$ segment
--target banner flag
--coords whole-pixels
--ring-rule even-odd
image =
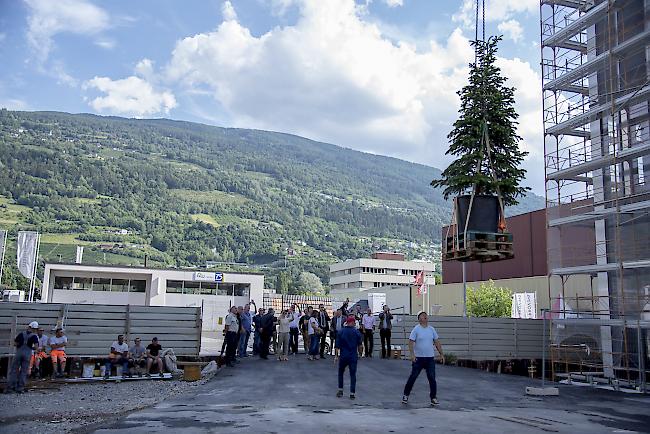
[[[76,256],[75,263],[77,264],[81,264],[82,262],[84,246],[77,246],[76,249]]]
[[[7,235],[7,231],[5,230],[0,230],[0,258],[4,258],[4,255],[6,247],[5,240]],[[1,268],[1,264],[0,266]]]
[[[536,293],[516,293],[512,295],[512,303],[511,316],[512,318],[529,319],[536,319],[537,314]]]
[[[34,268],[36,261],[37,244],[38,234],[37,232],[27,231],[21,231],[18,233],[17,244],[17,260],[18,268],[22,275],[29,279],[33,279]]]

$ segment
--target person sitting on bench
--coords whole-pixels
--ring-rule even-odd
[[[163,362],[160,356],[160,353],[162,349],[161,345],[158,343],[158,337],[153,337],[151,344],[148,345],[146,349],[147,353],[147,362],[146,375],[150,376],[151,365],[155,362],[158,367],[159,376],[162,377],[164,376]]]
[[[117,341],[114,341],[111,345],[109,357],[106,362],[105,367],[106,370],[105,375],[106,379],[110,377],[113,364],[121,364],[123,368],[122,371],[122,377],[126,377],[128,373],[129,356],[129,351],[128,344],[124,340],[124,335],[118,335]]]
[[[54,337],[49,338],[49,345],[51,349],[51,353],[50,354],[52,361],[54,371],[53,374],[57,377],[63,377],[65,373],[66,363],[65,347],[67,342],[67,338],[64,334],[64,330],[61,328],[57,328]]]
[[[144,369],[146,365],[146,351],[145,347],[141,343],[141,338],[136,338],[133,345],[129,350],[130,362],[131,368],[133,368],[136,374],[141,377]]]

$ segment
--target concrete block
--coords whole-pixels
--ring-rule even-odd
[[[534,396],[559,396],[559,389],[556,387],[532,387],[528,386],[530,387],[526,387],[526,394]]]

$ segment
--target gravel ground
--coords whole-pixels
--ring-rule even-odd
[[[33,389],[23,394],[0,394],[0,432],[5,433],[18,433],[23,434],[27,432],[50,433],[73,432],[79,433],[90,432],[99,424],[119,419],[130,412],[152,406],[170,397],[189,393],[211,379],[207,378],[196,382],[187,382],[180,380],[153,380],[114,382],[98,382],[77,384],[51,383],[42,384],[52,389]]]

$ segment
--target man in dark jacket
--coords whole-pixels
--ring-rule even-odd
[[[358,353],[362,347],[363,339],[361,333],[357,330],[355,316],[348,316],[345,322],[345,327],[338,332],[336,343],[336,356],[339,360],[338,375],[338,386],[337,397],[343,397],[343,378],[346,367],[349,367],[350,377],[350,399],[355,399],[356,379],[356,374],[358,358]]]
[[[390,358],[391,345],[391,341],[392,321],[393,317],[388,306],[384,304],[383,311],[379,315],[379,323],[381,346],[381,358]]]
[[[320,304],[319,307],[318,324],[323,332],[319,337],[320,341],[320,358],[324,360],[325,356],[324,353],[326,345],[326,339],[329,331],[331,319],[327,313],[323,304]]]
[[[260,318],[260,344],[259,353],[261,359],[268,359],[269,348],[275,327],[276,318],[275,317],[273,308],[269,308],[268,313]]]
[[[253,355],[258,355],[260,351],[260,323],[263,316],[265,312],[264,308],[260,308],[257,314],[252,319],[253,324],[255,329],[254,332]]]

